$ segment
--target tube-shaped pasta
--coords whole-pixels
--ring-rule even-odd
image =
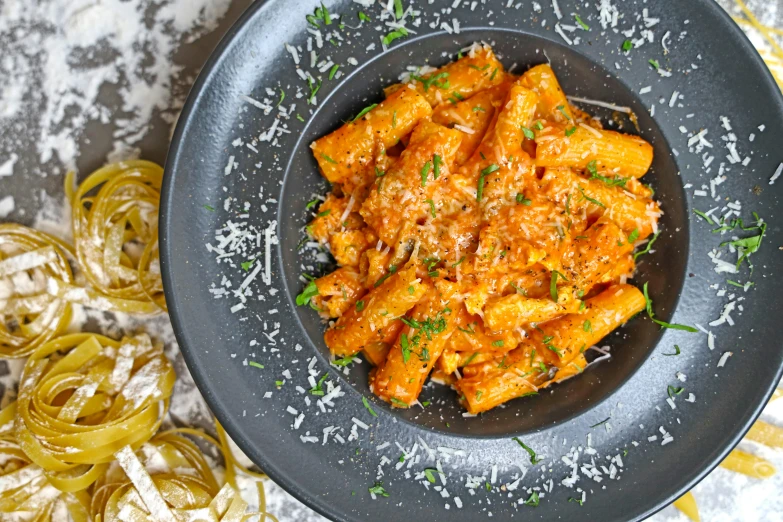
[[[397,272],[395,268],[390,268],[387,279],[370,291],[363,299],[364,305],[360,308],[355,306],[348,309],[326,333],[324,339],[333,354],[340,357],[356,354],[371,342],[383,341],[387,327],[399,317],[406,314],[427,292],[432,290],[432,282],[417,279],[415,265]]]
[[[431,218],[432,208],[429,203],[450,172],[450,168],[461,141],[461,132],[429,122],[425,122],[417,127],[413,134],[409,145],[393,168],[385,175],[363,204],[360,212],[366,223],[375,230],[382,241],[388,245],[396,245],[399,232],[405,223],[414,223]]]
[[[432,121],[439,124],[450,127],[462,132],[462,142],[455,158],[455,165],[462,165],[471,157],[482,140],[491,124],[496,111],[502,104],[512,83],[506,82],[493,88],[478,92],[473,96],[456,104],[450,103],[440,105],[432,115]]]
[[[344,183],[349,181],[357,186],[365,178],[365,170],[373,166],[373,157],[376,141],[384,150],[393,146],[404,136],[411,132],[421,119],[429,117],[432,112],[430,105],[415,89],[400,89],[357,120],[348,122],[337,130],[313,142],[311,147],[323,176],[332,183]]]
[[[540,167],[567,167],[579,169],[587,169],[588,165],[595,165],[597,172],[608,177],[618,176],[640,178],[646,174],[653,162],[653,148],[649,143],[640,137],[607,130],[597,130],[582,123],[574,126],[562,125],[551,125],[536,136],[536,165]]]
[[[549,298],[534,299],[515,293],[488,301],[484,309],[484,317],[486,325],[493,331],[509,331],[527,324],[544,322],[566,313],[567,308]],[[571,306],[573,312],[578,308],[578,302],[575,307]]]
[[[320,310],[326,312],[329,317],[339,317],[355,304],[366,291],[362,283],[360,274],[351,268],[343,267],[315,280],[315,284],[318,290],[318,295],[312,297],[313,304]]]
[[[753,478],[764,479],[772,477],[777,471],[770,462],[762,458],[740,450],[735,449],[722,461],[720,465],[725,468],[748,476]]]
[[[565,94],[561,88],[554,72],[549,64],[541,64],[530,69],[520,77],[519,83],[538,94],[538,105],[535,117],[565,123],[572,121],[574,117]]]
[[[585,350],[596,343],[645,308],[646,301],[642,293],[636,287],[625,284],[612,285],[596,296],[585,301],[586,307],[582,313],[569,314],[540,325],[529,334],[531,342],[542,348],[550,361],[559,366],[564,366]]]
[[[412,86],[434,107],[451,100],[456,101],[471,97],[477,92],[503,83],[506,79],[506,73],[490,47],[485,46],[473,49],[466,56],[435,71],[422,76],[411,75],[412,83],[408,84]],[[385,89],[387,95],[391,96],[404,87],[398,84]]]
[[[673,502],[673,505],[684,514],[693,522],[700,522],[700,518],[697,504],[692,492],[689,491]]]
[[[447,343],[449,337],[457,327],[451,307],[460,304],[454,301],[454,295],[458,290],[458,285],[442,280],[436,286],[436,290],[416,305],[406,320],[406,324],[395,343],[391,348],[385,362],[376,372],[370,387],[376,395],[396,407],[407,408],[416,401],[424,383]]]

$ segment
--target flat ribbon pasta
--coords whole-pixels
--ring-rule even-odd
[[[48,281],[57,281],[63,284],[72,284],[74,279],[68,260],[75,257],[68,246],[56,238],[18,224],[1,224],[0,229],[0,308],[3,320],[0,324],[0,358],[24,357],[67,327],[71,317],[71,306],[66,300],[47,294]]]
[[[44,470],[32,462],[25,454],[15,440],[12,430],[13,419],[17,412],[16,403],[13,403],[0,412],[0,467],[0,519],[7,520],[2,514],[12,514],[20,519],[42,522],[57,522],[58,504],[62,503],[73,522],[90,522],[89,511],[89,496],[86,492],[64,493],[53,487],[45,477]]]
[[[73,193],[74,174],[70,172],[66,177],[66,193],[72,204],[72,225],[76,253],[87,280],[98,293],[119,300],[116,311],[135,313],[154,313],[166,308],[160,272],[158,248],[158,212],[163,171],[159,164],[138,160],[107,165],[89,175]],[[82,299],[75,299],[89,306],[105,308],[85,302],[99,297],[87,296]],[[63,294],[69,289],[60,289]]]
[[[18,443],[28,457],[43,469],[50,483],[63,492],[83,491],[105,471],[117,450],[125,446],[138,448],[156,433],[166,413],[176,377],[173,368],[160,347],[154,347],[148,336],[143,334],[117,342],[101,335],[85,334],[72,334],[57,338],[39,347],[27,361],[20,380],[14,434]]]
[[[249,504],[239,495],[234,466],[254,476],[258,476],[238,465],[231,454],[221,429],[218,424],[219,442],[201,431],[185,428],[160,433],[135,452],[126,446],[116,453],[117,461],[95,485],[90,514],[95,522],[111,521],[121,519],[127,522],[174,522],[196,520],[207,522],[242,522],[251,518],[260,517],[260,521],[278,522],[276,518],[266,512],[262,483],[258,480],[259,512],[248,512]],[[226,463],[226,483],[220,488],[201,451],[185,434],[199,438],[218,447]]]

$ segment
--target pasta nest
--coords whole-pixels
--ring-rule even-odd
[[[75,280],[68,260],[74,257],[69,247],[58,239],[18,224],[1,224],[0,229],[0,307],[3,319],[0,325],[0,357],[7,358],[24,357],[62,331],[69,324],[72,312],[71,305],[66,301],[48,293],[49,281],[55,280],[70,285]]]
[[[95,522],[109,521],[121,519],[130,522],[202,520],[206,522],[242,522],[252,517],[261,516],[260,521],[278,522],[275,517],[266,513],[263,484],[257,480],[259,511],[248,512],[250,507],[239,493],[236,481],[236,467],[247,473],[258,476],[239,466],[233,458],[222,430],[218,425],[219,442],[203,432],[186,428],[161,432],[135,452],[126,447],[116,453],[117,460],[94,486],[91,508],[91,516]],[[226,462],[225,484],[220,486],[202,452],[195,443],[182,435],[190,435],[217,447]]]
[[[75,248],[79,264],[91,286],[102,295],[113,298],[114,311],[134,313],[153,313],[166,309],[160,272],[158,237],[158,213],[163,169],[155,163],[138,160],[107,165],[91,174],[73,191],[74,172],[70,172],[66,177],[66,194],[72,204],[72,225]],[[82,303],[97,308],[105,308],[88,300]]]
[[[176,376],[173,368],[160,347],[154,346],[146,334],[123,338],[120,342],[98,335],[81,333],[62,336],[40,346],[28,359],[21,377],[15,411],[14,435],[19,445],[30,460],[41,467],[50,483],[62,492],[82,491],[95,481],[107,468],[117,450],[125,446],[138,448],[156,433],[167,411]]]

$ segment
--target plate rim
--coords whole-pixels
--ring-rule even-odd
[[[186,336],[179,313],[174,289],[169,236],[170,232],[169,210],[172,206],[174,172],[179,162],[183,135],[193,117],[204,90],[234,40],[263,9],[279,0],[255,0],[236,20],[211,52],[190,89],[177,121],[165,160],[159,212],[159,234],[161,275],[170,319],[175,337],[187,367],[197,388],[217,420],[241,450],[257,462],[261,463],[260,467],[272,480],[300,502],[319,514],[332,520],[339,520],[340,513],[333,510],[330,503],[322,501],[320,495],[308,493],[294,485],[288,478],[291,472],[274,467],[249,441],[236,437],[238,421],[224,411],[212,406],[220,402],[206,383],[206,378],[195,356],[183,341]],[[715,449],[707,465],[699,470],[674,493],[662,498],[651,508],[640,514],[632,520],[641,521],[655,514],[689,491],[711,473],[742,440],[763,411],[783,375],[783,364],[777,368],[775,381],[771,382],[763,395],[764,400],[756,404],[747,420],[725,447]],[[714,0],[697,0],[700,8],[708,10],[721,19],[728,30],[726,35],[743,48],[743,58],[750,59],[753,66],[776,95],[778,103],[783,107],[783,94],[777,86],[769,69],[748,37],[726,11]],[[526,32],[522,29],[512,29],[489,26],[483,27],[468,26],[465,30],[481,28],[489,31],[506,30],[517,32]],[[446,32],[439,29],[422,36],[433,36]],[[673,314],[682,300],[679,294]],[[690,202],[686,201],[686,207],[691,207]],[[633,374],[642,368],[640,364]]]

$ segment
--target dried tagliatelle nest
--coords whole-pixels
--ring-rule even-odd
[[[173,368],[160,347],[154,346],[146,334],[123,338],[120,342],[95,334],[72,334],[57,338],[39,347],[29,358],[21,376],[15,414],[14,434],[18,443],[26,455],[43,469],[49,482],[61,491],[73,492],[85,489],[105,471],[118,448],[125,446],[137,448],[156,433],[167,411],[176,376]]]
[[[47,290],[50,280],[65,285],[73,285],[74,277],[68,260],[74,258],[69,246],[56,238],[21,225],[3,223],[0,227],[0,310],[3,318],[0,324],[0,358],[24,357],[67,327],[71,317],[71,305],[66,300],[49,294]]]
[[[110,303],[116,311],[135,313],[153,313],[166,309],[160,273],[158,242],[158,212],[163,171],[159,165],[147,161],[137,160],[107,165],[89,175],[74,191],[74,173],[66,175],[65,189],[72,206],[72,226],[77,259],[85,277],[96,292],[111,299]],[[60,293],[69,294],[71,299],[96,308],[106,308],[98,296],[78,293],[66,286],[60,289]]]

